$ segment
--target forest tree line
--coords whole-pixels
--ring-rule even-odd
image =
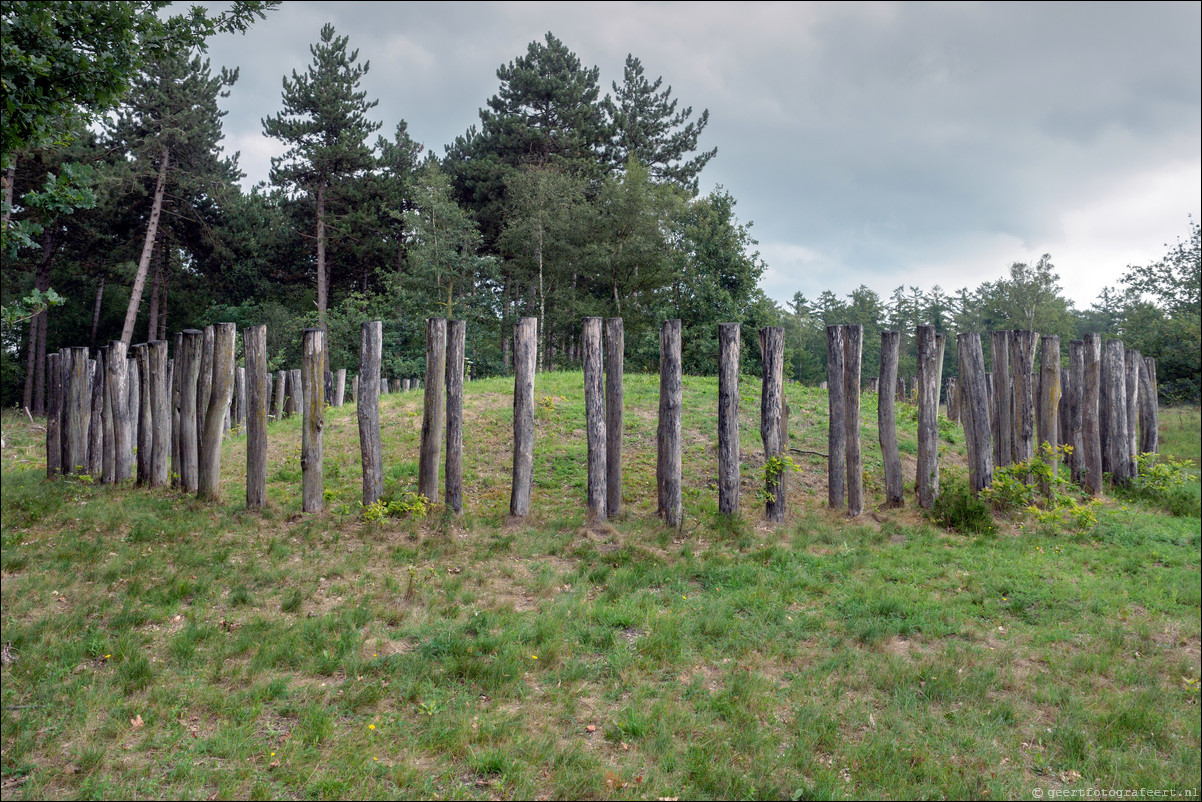
[[[166,338],[176,331],[220,321],[267,325],[270,369],[298,364],[302,329],[320,325],[328,330],[331,367],[356,368],[361,321],[384,320],[384,374],[397,377],[423,374],[425,318],[452,317],[467,320],[468,360],[476,377],[508,372],[513,324],[522,316],[540,318],[540,368],[577,365],[580,322],[586,315],[624,318],[629,369],[655,370],[661,322],[682,319],[685,373],[716,371],[718,322],[742,322],[744,370],[758,371],[757,328],[785,326],[787,378],[815,384],[826,377],[826,324],[863,323],[865,375],[873,374],[883,328],[903,332],[901,375],[913,374],[913,326],[928,323],[945,332],[1030,328],[1069,341],[1087,331],[1110,333],[1155,359],[1167,400],[1197,400],[1199,391],[1199,224],[1157,263],[1133,268],[1086,311],[1063,296],[1051,258],[1011,265],[1000,279],[969,289],[899,287],[884,296],[864,285],[842,298],[829,291],[777,304],[759,286],[766,266],[731,194],[722,188],[699,194],[699,177],[717,150],[703,148],[708,112],[682,106],[662,78],[649,79],[638,57],[628,56],[621,79],[604,92],[600,76],[551,33],[497,70],[499,85],[472,127],[438,154],[411,139],[403,119],[383,133],[360,82],[371,67],[330,24],[322,27],[307,70],[284,76],[281,97],[262,117],[263,133],[286,144],[266,183],[244,192],[237,156],[223,151],[221,97],[237,89],[237,71],[214,69],[203,55],[204,37],[216,30],[243,30],[273,4],[235,3],[230,17],[161,30],[145,19],[110,16],[160,4],[5,3],[5,102],[22,101],[19,79],[36,72],[38,49],[122,47],[112,32],[123,23],[146,26],[121,73],[106,91],[77,92],[54,107],[5,118],[3,302],[7,310],[52,288],[65,303],[5,316],[0,402],[42,412],[45,354],[61,347]],[[114,77],[82,75],[81,83]],[[950,355],[944,375],[956,375]]]

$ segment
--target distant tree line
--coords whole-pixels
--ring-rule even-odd
[[[1007,277],[956,293],[901,286],[887,300],[863,286],[842,300],[827,291],[812,301],[798,294],[782,308],[759,288],[765,264],[731,194],[722,188],[699,195],[699,175],[717,151],[700,147],[709,112],[681,106],[661,78],[649,80],[638,58],[628,56],[622,79],[603,95],[599,75],[550,33],[497,71],[499,89],[480,110],[480,121],[437,155],[411,139],[403,119],[381,136],[360,81],[371,67],[330,24],[322,28],[307,70],[284,77],[280,105],[264,110],[263,133],[287,145],[265,184],[243,192],[237,155],[225,155],[218,100],[236,86],[237,71],[214,71],[203,55],[204,37],[217,30],[243,30],[273,3],[236,3],[226,16],[150,21],[163,3],[6,3],[3,10],[5,104],[4,129],[4,267],[0,288],[6,310],[53,288],[65,304],[5,318],[0,401],[42,411],[45,354],[64,346],[153,339],[217,321],[268,325],[270,368],[297,364],[303,327],[328,329],[331,366],[355,368],[361,320],[385,320],[384,373],[395,376],[422,374],[425,317],[444,316],[467,320],[468,358],[475,376],[508,372],[513,322],[526,315],[539,317],[541,367],[576,365],[580,319],[592,315],[624,317],[630,369],[655,369],[661,322],[683,320],[685,372],[716,371],[718,321],[743,322],[745,370],[759,370],[755,330],[766,325],[786,326],[790,378],[815,383],[825,376],[825,324],[864,323],[867,366],[874,364],[879,330],[933,322],[941,331],[1029,327],[1067,339],[1085,330],[1111,332],[1160,361],[1161,387],[1182,400],[1198,397],[1198,227],[1154,266],[1131,268],[1121,288],[1106,292],[1092,309],[1078,312],[1062,295],[1050,259],[1012,266]],[[44,94],[8,90],[38,80],[45,50],[82,50],[119,51],[109,83],[39,106]],[[88,87],[104,78],[86,72],[64,76]],[[122,23],[129,36],[114,40],[113,29]]]

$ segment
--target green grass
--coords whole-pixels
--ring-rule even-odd
[[[352,406],[328,412],[325,433],[326,513],[300,514],[299,420],[270,424],[268,510],[243,510],[244,440],[234,436],[224,446],[222,503],[205,505],[176,492],[45,479],[38,430],[5,413],[2,487],[3,639],[18,659],[2,669],[4,798],[536,798],[1028,798],[1038,789],[1197,788],[1199,773],[1200,522],[1134,501],[1106,501],[1088,532],[1026,531],[1004,519],[993,534],[961,535],[938,529],[915,512],[911,485],[902,510],[885,510],[872,396],[863,401],[868,513],[855,522],[825,507],[825,459],[796,453],[786,523],[769,527],[756,496],[765,465],[758,437],[758,381],[742,387],[743,517],[732,522],[716,514],[715,379],[685,377],[683,525],[669,530],[655,518],[655,376],[626,377],[624,514],[608,524],[585,525],[583,393],[578,373],[538,376],[533,514],[523,522],[508,520],[511,381],[472,381],[466,399],[465,515],[360,521],[357,430]],[[415,492],[420,394],[381,399],[387,496],[400,502]],[[826,396],[819,390],[790,386],[791,445],[824,453]],[[1198,460],[1198,411],[1165,410],[1161,419],[1164,451]],[[915,423],[899,411],[903,458],[912,477]],[[963,469],[961,438],[948,431],[943,469]]]

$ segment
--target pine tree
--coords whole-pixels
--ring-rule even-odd
[[[688,121],[694,111],[691,106],[677,112],[678,101],[671,97],[672,87],[659,91],[663,81],[661,76],[652,83],[647,80],[640,59],[628,54],[625,64],[623,85],[613,83],[614,97],[606,97],[604,105],[613,127],[611,158],[614,165],[620,167],[633,159],[648,167],[654,179],[673,181],[696,195],[698,188],[698,174],[717,153],[717,147],[691,157],[687,155],[696,151],[700,135],[708,123],[708,110],[703,110],[695,121]]]
[[[321,30],[320,43],[309,47],[314,60],[303,75],[293,71],[291,79],[283,78],[283,112],[262,120],[265,135],[282,140],[290,147],[282,157],[272,159],[271,183],[308,195],[314,203],[318,319],[321,326],[325,325],[330,277],[326,258],[327,230],[330,215],[339,211],[344,186],[352,179],[372,170],[376,164],[367,138],[382,125],[367,118],[367,113],[379,103],[366,100],[366,93],[358,88],[371,63],[356,64],[358,50],[347,52],[348,37],[336,37],[334,27],[327,23]]]

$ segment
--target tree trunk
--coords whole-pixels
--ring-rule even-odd
[[[582,366],[584,385],[587,451],[587,505],[588,515],[591,520],[604,521],[608,518],[607,505],[608,500],[607,481],[607,438],[604,389],[604,353],[602,335],[602,319],[598,317],[585,317],[582,323]]]
[[[46,347],[48,310],[42,310],[33,316],[30,321],[26,379],[24,393],[24,406],[31,409],[33,416],[42,416],[45,412],[45,387]],[[35,276],[35,289],[43,293],[50,288],[50,270],[53,260],[55,238],[49,230],[42,235],[42,253]]]
[[[445,430],[445,392],[447,329],[447,322],[445,318],[426,319],[426,367],[418,477],[418,492],[432,504],[438,500],[439,480],[439,460],[442,450],[442,440]]]
[[[164,229],[160,228],[156,237],[154,262],[155,266],[152,276],[148,321],[147,340],[151,341],[157,338],[159,314],[159,305],[161,293],[160,286],[163,278],[164,246]]]
[[[317,185],[316,204],[317,291],[318,322],[319,328],[325,330],[328,299],[326,264],[325,203],[326,187],[323,179]]]
[[[739,379],[741,339],[739,322],[719,323],[719,333],[718,468],[719,512],[731,516],[739,516],[741,475],[738,417],[739,409]]]
[[[673,318],[662,325],[660,336],[660,380],[659,417],[657,431],[657,479],[658,501],[657,511],[669,526],[678,527],[682,524],[681,447],[682,381],[681,343],[681,321]]]
[[[382,353],[382,321],[371,321],[362,323],[359,374],[356,378],[355,393],[362,465],[362,506],[366,508],[377,502],[382,494],[382,451],[378,405],[379,397],[380,365]]]
[[[903,476],[897,437],[894,393],[892,391],[896,383],[900,346],[900,333],[896,331],[882,331],[881,336],[882,340],[880,361],[879,386],[886,390],[878,393],[878,429],[885,479],[887,508],[901,507],[903,503]],[[949,414],[951,410],[952,399],[949,394]]]
[[[153,201],[142,252],[132,288],[122,332],[121,340],[127,348],[131,342],[153,249],[156,238],[163,202],[164,193],[168,175],[169,151],[166,146],[161,146],[159,171]]]
[[[612,520],[620,515],[622,494],[622,474],[624,379],[624,322],[620,317],[608,319],[606,323],[605,357],[606,428],[607,514]]]
[[[303,398],[303,416],[301,462],[303,483],[302,492],[302,508],[304,512],[321,512],[324,501],[323,466],[324,392],[324,377],[327,360],[324,329],[304,329],[303,340],[301,383]]]

